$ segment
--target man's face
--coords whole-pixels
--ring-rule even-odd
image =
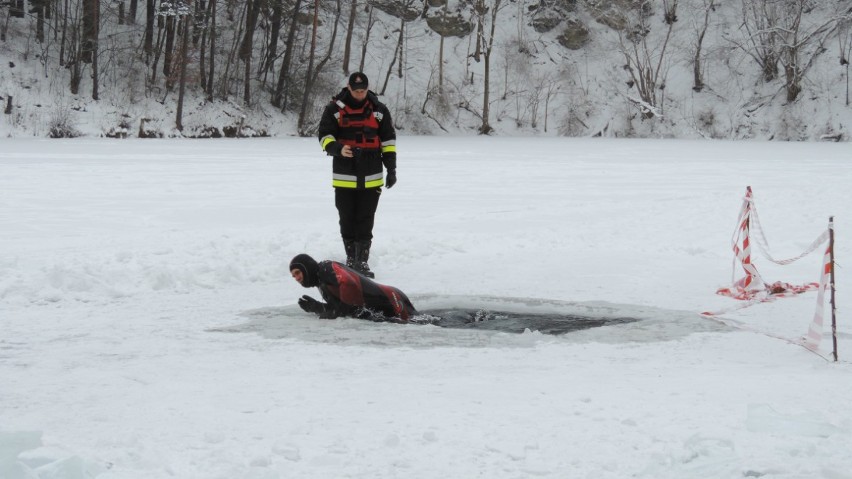
[[[348,88],[352,97],[357,101],[362,101],[366,99],[367,94],[368,90],[366,89],[354,89],[350,86],[348,86]]]
[[[291,270],[291,274],[294,279],[300,284],[303,285],[304,277],[303,272],[299,269],[295,268]]]

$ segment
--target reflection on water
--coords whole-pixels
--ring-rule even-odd
[[[638,319],[625,317],[617,318],[596,318],[554,313],[538,314],[495,311],[480,309],[437,309],[424,311],[411,319],[409,323],[424,324],[431,324],[446,328],[471,329],[498,331],[513,333],[522,333],[527,330],[540,332],[544,334],[558,335],[570,332],[609,325],[631,323]]]

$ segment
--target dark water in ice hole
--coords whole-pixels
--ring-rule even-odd
[[[513,333],[523,333],[526,329],[552,335],[558,335],[576,331],[610,325],[623,324],[638,321],[634,318],[596,318],[554,313],[539,314],[491,311],[480,309],[435,309],[422,311],[410,320],[409,324],[431,324],[446,328],[492,330]]]

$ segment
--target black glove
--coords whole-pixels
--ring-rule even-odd
[[[325,308],[323,304],[315,299],[307,295],[303,295],[298,301],[298,305],[305,311],[311,313],[320,314],[324,312]]]
[[[388,189],[392,188],[396,183],[397,182],[397,178],[395,169],[392,169],[387,171],[387,175],[385,183]]]

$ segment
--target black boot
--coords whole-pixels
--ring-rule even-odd
[[[363,241],[359,241],[355,243],[356,261],[356,265],[355,269],[365,276],[371,278],[375,278],[375,274],[370,269],[368,263],[370,253],[371,243],[370,239]]]
[[[346,255],[346,266],[352,268],[356,268],[356,256],[356,244],[354,240],[349,240],[343,239]]]

